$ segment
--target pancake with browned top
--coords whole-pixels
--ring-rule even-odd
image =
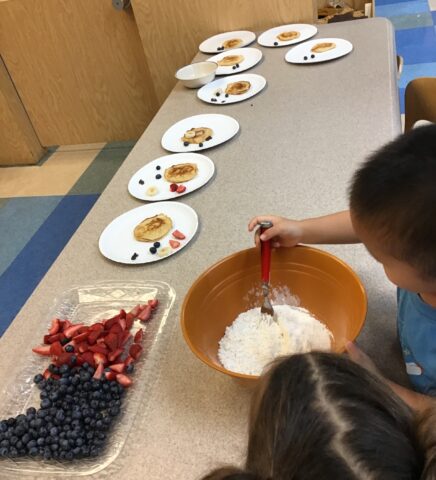
[[[245,60],[243,55],[229,55],[224,57],[216,63],[220,66],[233,66],[241,63]]]
[[[311,51],[315,53],[322,53],[335,48],[336,46],[336,44],[332,42],[326,42],[317,44],[313,47],[312,47]]]
[[[245,93],[250,89],[251,85],[251,83],[247,81],[240,81],[236,82],[233,82],[227,85],[225,92],[226,94],[233,95],[240,95]]]
[[[224,47],[226,49],[235,48],[239,46],[243,43],[242,39],[236,38],[232,38],[234,39],[230,39],[223,42],[222,47]]]
[[[283,32],[278,35],[277,36],[276,38],[281,41],[288,41],[296,39],[300,37],[300,32],[296,31],[286,31],[288,32]]]
[[[135,227],[134,232],[134,236],[136,240],[143,242],[153,242],[162,238],[170,231],[173,226],[171,218],[161,213],[157,215],[145,219]]]
[[[202,143],[206,141],[212,137],[213,133],[212,129],[205,127],[199,127],[197,128],[193,128],[185,132],[184,136],[181,138],[182,142],[186,142],[192,144],[198,144]]]
[[[164,175],[166,180],[172,183],[181,183],[186,182],[192,180],[196,176],[198,172],[198,168],[196,164],[192,163],[184,163],[182,164],[177,164],[170,167],[165,170]]]

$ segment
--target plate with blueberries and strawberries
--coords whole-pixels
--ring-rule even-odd
[[[199,47],[199,50],[204,53],[219,53],[228,50],[244,47],[252,43],[256,39],[256,35],[250,31],[233,31],[219,34],[212,36],[202,42]]]
[[[216,75],[229,75],[245,71],[255,66],[261,61],[263,54],[258,48],[251,48],[246,48],[233,49],[231,52],[226,52],[220,53],[206,60],[215,63],[219,66],[216,71]]]
[[[312,40],[305,42],[289,50],[285,56],[285,60],[290,63],[299,64],[310,64],[323,62],[333,60],[344,56],[353,51],[353,44],[347,40],[339,38],[319,38],[321,39]]]
[[[158,261],[170,256],[180,251],[192,240],[198,229],[198,215],[191,207],[179,202],[154,202],[128,211],[114,219],[103,231],[99,240],[99,250],[107,258],[118,263],[129,264],[143,264]]]
[[[164,134],[161,141],[162,147],[168,151],[180,153],[187,152],[199,152],[206,149],[214,147],[227,141],[237,134],[239,130],[239,123],[233,118],[227,115],[215,114],[200,114],[183,119],[171,126]]]
[[[240,102],[252,97],[262,91],[266,85],[266,80],[263,76],[256,74],[245,74],[236,75],[229,77],[220,78],[200,88],[197,93],[198,98],[207,103],[215,105],[225,105]]]
[[[306,24],[289,24],[272,28],[264,32],[259,36],[258,41],[259,44],[266,47],[281,47],[296,44],[307,40],[315,35],[318,31],[314,25]]]
[[[150,162],[137,171],[131,178],[128,185],[129,193],[137,199],[149,201],[159,201],[173,199],[185,195],[202,187],[211,179],[214,173],[215,169],[214,163],[207,156],[196,153],[179,153],[161,157]]]

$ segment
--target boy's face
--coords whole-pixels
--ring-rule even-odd
[[[424,278],[414,267],[407,263],[399,260],[394,257],[388,252],[388,248],[372,233],[359,222],[351,214],[352,224],[356,233],[369,252],[383,267],[387,276],[392,283],[403,289],[417,293],[430,293],[434,294],[436,291],[436,280],[429,280]]]

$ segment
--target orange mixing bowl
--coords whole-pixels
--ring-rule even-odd
[[[271,263],[271,285],[273,289],[279,286],[287,286],[291,293],[299,297],[301,306],[308,309],[318,320],[326,324],[334,336],[333,350],[339,352],[343,351],[346,340],[354,340],[358,335],[364,323],[367,309],[367,302],[365,290],[359,278],[349,266],[336,257],[324,251],[309,247],[300,246],[293,248],[281,248],[273,251]],[[254,247],[236,253],[218,262],[203,273],[193,284],[184,300],[181,316],[181,324],[184,338],[195,355],[210,367],[238,379],[255,380],[259,377],[235,373],[224,368],[218,360],[218,344],[226,329],[240,313],[261,304],[261,300],[254,292],[260,292],[260,251]]]

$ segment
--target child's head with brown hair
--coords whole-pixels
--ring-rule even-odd
[[[379,377],[342,356],[328,353],[309,353],[285,358],[274,363],[270,369],[262,378],[252,403],[246,464],[244,469],[229,467],[218,469],[206,476],[203,480],[404,480],[420,479],[425,466],[425,458],[415,432],[415,424],[412,412]],[[431,479],[434,466],[429,466],[425,479]],[[434,444],[432,436],[427,434],[428,443]]]
[[[393,283],[407,290],[422,293],[436,293],[436,124],[415,129],[399,137],[372,155],[354,175],[350,191],[350,211],[354,229],[373,256],[383,264],[387,275]]]

